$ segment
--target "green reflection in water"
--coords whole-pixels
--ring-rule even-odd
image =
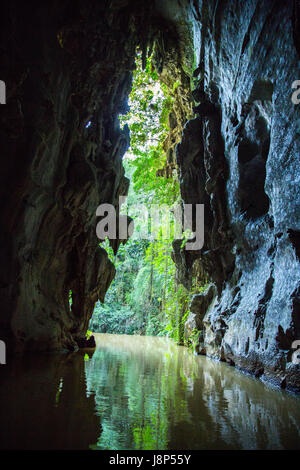
[[[245,376],[228,366],[203,357],[195,357],[185,348],[176,346],[164,338],[157,338],[111,335],[97,335],[99,346],[91,360],[85,364],[87,389],[88,395],[95,394],[96,412],[101,418],[102,432],[97,443],[91,448],[104,449],[235,449],[300,448],[300,416],[299,399],[281,391],[271,389],[253,378]]]
[[[136,337],[131,338],[109,335],[105,335],[105,343],[97,350],[89,364],[86,365],[87,383],[88,390],[95,392],[96,405],[102,420],[103,431],[98,443],[98,448],[105,449],[167,449],[170,414],[174,408],[174,416],[179,420],[187,420],[191,418],[188,412],[186,398],[187,385],[181,366],[177,360],[178,371],[173,369],[174,361],[174,355],[170,350],[177,352],[178,348],[165,340],[154,338],[141,340]],[[179,374],[184,378],[178,381]]]

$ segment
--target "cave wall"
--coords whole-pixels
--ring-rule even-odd
[[[92,1],[30,2],[13,1],[1,6],[1,79],[5,81],[7,89],[7,104],[0,107],[0,135],[2,155],[0,181],[1,200],[0,281],[1,303],[0,338],[6,341],[8,351],[74,349],[85,333],[96,299],[102,300],[114,276],[114,268],[96,237],[96,207],[102,203],[113,203],[118,210],[119,195],[127,194],[129,181],[124,176],[122,157],[129,145],[129,129],[120,130],[118,115],[126,110],[137,43],[143,45],[145,32],[143,28],[148,14],[148,7],[141,1]],[[72,291],[72,307],[69,306],[69,291]]]
[[[194,260],[200,263],[212,285],[207,292],[209,302],[205,301],[202,293],[191,301],[191,314],[186,325],[186,337],[195,327],[201,331],[197,348],[200,353],[228,362],[261,378],[290,389],[300,391],[299,365],[292,363],[292,342],[300,337],[299,286],[299,122],[300,106],[294,105],[291,100],[293,81],[299,78],[299,58],[297,51],[299,32],[295,27],[299,13],[297,2],[259,1],[215,1],[207,2],[194,0],[185,10],[187,21],[192,31],[197,67],[194,72],[195,117],[186,123],[181,144],[176,147],[176,158],[179,169],[182,198],[185,203],[205,203],[205,241],[202,251],[177,255],[179,271],[188,278]]]

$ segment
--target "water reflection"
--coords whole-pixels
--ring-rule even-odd
[[[90,444],[96,442],[101,432],[100,418],[94,414],[95,404],[93,396],[87,399],[84,368],[84,357],[81,353],[66,355],[28,355],[22,358],[17,356],[0,369],[1,378],[0,393],[0,449],[88,449]]]
[[[95,394],[96,408],[100,416],[103,430],[95,448],[102,449],[265,449],[300,448],[300,418],[299,399],[284,392],[273,390],[253,378],[245,376],[225,364],[218,363],[204,357],[195,357],[185,348],[177,346],[163,338],[158,338],[106,335],[98,335],[99,347],[90,361],[86,363],[87,391]]]
[[[264,449],[299,448],[300,399],[285,392],[273,390],[256,380],[243,375],[227,365],[218,363],[204,357],[195,357],[186,348],[178,347],[164,338],[159,338],[105,335],[97,335],[98,348],[88,360],[84,352],[67,355],[34,355],[10,359],[7,365],[0,368],[0,448],[5,449],[160,449]]]

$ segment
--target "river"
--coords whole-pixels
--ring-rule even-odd
[[[202,356],[195,356],[185,347],[177,346],[165,338],[102,334],[96,334],[97,348],[94,353],[79,352],[70,354],[29,354],[23,357],[15,357],[0,367],[1,380],[0,393],[0,449],[111,449],[115,450],[150,449],[160,450],[199,449],[300,449],[300,399],[285,391],[273,389],[257,380],[242,373],[227,365]]]

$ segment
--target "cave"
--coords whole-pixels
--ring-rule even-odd
[[[176,171],[182,204],[205,204],[204,247],[200,250],[186,251],[181,240],[174,240],[170,256],[175,264],[177,282],[190,296],[183,314],[186,321],[181,326],[185,344],[193,344],[197,354],[231,365],[270,385],[300,394],[299,363],[293,359],[293,344],[300,340],[299,333],[299,131],[300,107],[292,102],[292,83],[299,77],[299,1],[235,1],[202,0],[90,0],[33,2],[29,5],[13,0],[1,7],[0,135],[2,154],[0,178],[1,197],[0,272],[0,341],[5,347],[6,360],[0,359],[1,372],[13,360],[13,374],[21,368],[20,361],[39,361],[32,370],[40,371],[50,361],[46,383],[60,380],[56,367],[67,371],[68,355],[76,353],[86,362],[85,349],[95,343],[85,338],[96,302],[105,303],[105,297],[116,275],[116,268],[96,235],[97,206],[110,203],[115,209],[118,221],[121,216],[120,198],[128,194],[131,183],[125,173],[123,159],[130,146],[129,126],[120,126],[120,117],[129,113],[128,98],[131,92],[138,50],[144,69],[149,58],[159,79],[175,96],[168,118],[169,133],[165,143],[165,166],[157,170],[157,176],[170,179]],[[125,242],[119,237],[109,242],[115,255]],[[84,390],[68,373],[68,383],[73,382],[80,403]],[[205,289],[193,290],[193,275],[205,282]],[[169,448],[181,448],[174,436]],[[93,432],[100,432],[93,417]],[[92,413],[89,399],[88,414]]]

